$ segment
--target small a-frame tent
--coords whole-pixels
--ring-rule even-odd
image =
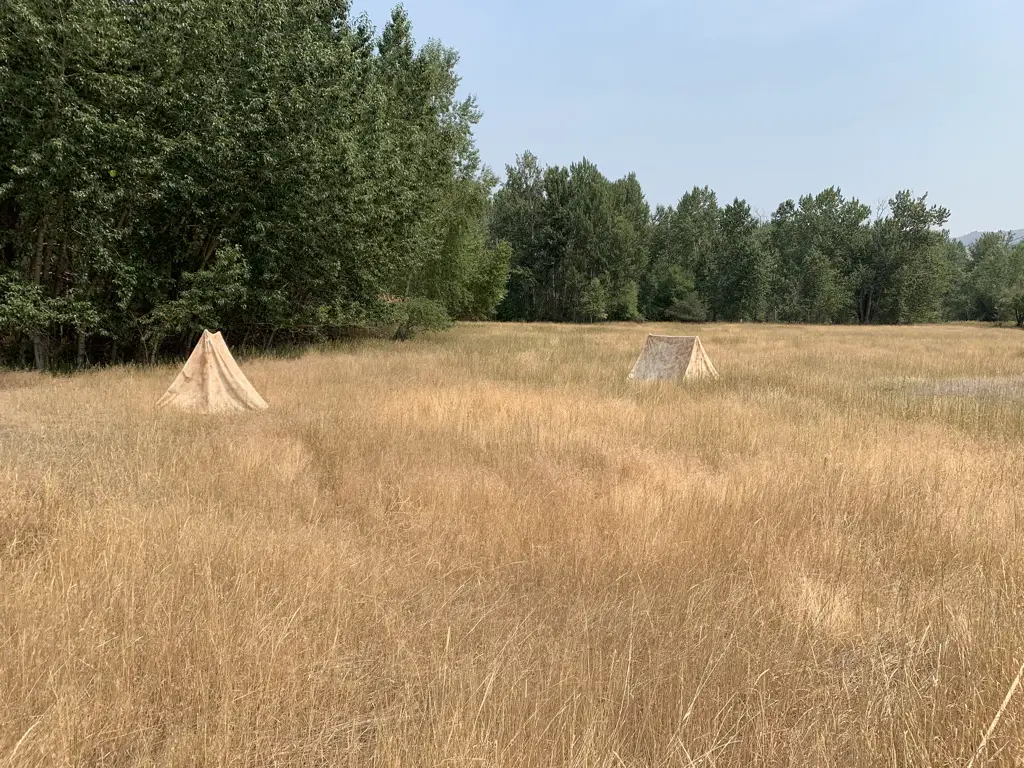
[[[268,405],[243,374],[230,352],[220,332],[212,333],[205,329],[202,336],[178,376],[157,403],[158,407],[172,406],[185,410],[206,413],[268,409]]]
[[[715,379],[719,378],[718,373],[705,351],[698,336],[672,336],[648,335],[644,346],[629,375],[629,379],[640,380]]]

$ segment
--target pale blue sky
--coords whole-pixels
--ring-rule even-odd
[[[610,178],[635,170],[652,205],[673,203],[693,185],[710,185],[724,202],[740,196],[768,216],[781,200],[835,185],[872,206],[905,187],[951,209],[950,229],[955,236],[975,229],[1024,228],[1024,0],[635,0],[631,3],[575,0],[405,0],[418,44],[435,37],[461,53],[462,92],[476,94],[484,116],[475,134],[484,161],[499,173],[527,148],[547,164],[568,164],[586,155]],[[355,0],[354,12],[366,11],[379,27],[388,17],[393,0]]]

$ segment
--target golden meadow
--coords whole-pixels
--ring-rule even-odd
[[[267,413],[206,417],[154,409],[176,368],[102,370],[66,378],[0,372],[0,760],[14,766],[966,766],[1006,695],[1024,654],[1024,559],[1019,526],[1024,496],[1024,382],[1023,333],[968,325],[903,328],[613,325],[589,327],[468,324],[408,343],[365,342],[284,359],[242,359],[244,372],[271,405]],[[647,333],[699,333],[722,378],[719,382],[641,385],[625,379]],[[1024,755],[1024,697],[1017,693],[976,765],[1011,765]],[[922,386],[951,379],[981,380],[978,389],[946,394]],[[991,378],[1008,384],[996,395],[980,386]]]

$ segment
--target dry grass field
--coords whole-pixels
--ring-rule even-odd
[[[42,766],[966,766],[1024,660],[1024,398],[1024,332],[984,327],[844,328],[710,326],[697,329],[723,379],[715,384],[639,385],[625,379],[647,332],[692,333],[693,327],[621,325],[586,327],[473,325],[407,343],[366,342],[296,358],[240,361],[271,410],[242,416],[198,417],[153,408],[176,369],[116,369],[63,378],[0,374],[0,765]],[[1017,691],[976,767],[1024,761],[1024,691]]]

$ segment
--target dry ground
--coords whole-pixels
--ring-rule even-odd
[[[698,329],[723,379],[716,385],[636,385],[624,379],[648,331],[693,332],[680,326],[528,327],[465,325],[451,333],[404,344],[374,343],[292,359],[243,360],[243,367],[272,407],[266,414],[204,418],[154,410],[175,369],[103,371],[64,379],[0,373],[0,760],[15,766],[883,766],[965,766],[1008,689],[1024,653],[1024,545],[1017,525],[1024,500],[1024,404],[990,387],[964,394],[920,393],[920,381],[1019,377],[1024,371],[1024,333],[976,326],[888,329],[711,326]],[[1012,765],[1024,752],[1024,693],[1004,714],[983,765]]]

